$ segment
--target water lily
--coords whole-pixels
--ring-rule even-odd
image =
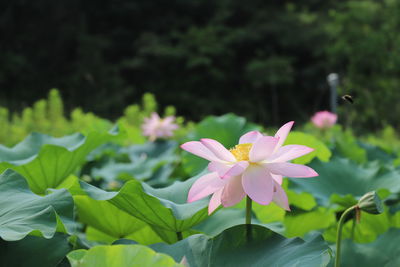
[[[318,111],[320,112],[316,112],[311,119],[312,123],[318,128],[322,129],[326,129],[330,128],[336,123],[337,119],[337,115],[328,111]]]
[[[217,141],[212,139],[202,139],[199,141],[191,141],[181,145],[181,148],[191,153],[210,161],[208,167],[209,173],[201,177],[194,183],[189,192],[188,197],[188,202],[192,202],[203,198],[212,194],[209,204],[209,215],[221,204],[225,207],[233,206],[239,202],[247,195],[254,201],[263,205],[268,205],[272,201],[287,210],[290,210],[287,197],[285,192],[281,186],[282,182],[282,177],[313,177],[318,175],[312,168],[299,164],[289,163],[289,161],[309,153],[314,149],[301,145],[288,145],[282,146],[285,140],[292,127],[294,122],[289,122],[282,126],[274,136],[266,136],[257,131],[252,131],[247,133],[240,137],[239,144],[229,150]]]
[[[176,117],[172,116],[168,116],[163,119],[161,119],[157,113],[153,112],[150,118],[145,118],[144,121],[143,126],[142,124],[143,135],[149,137],[150,141],[154,141],[158,138],[162,138],[169,137],[173,136],[173,131],[177,129],[178,125],[174,123]]]

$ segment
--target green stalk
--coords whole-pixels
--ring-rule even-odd
[[[354,239],[355,231],[356,223],[356,219],[355,216],[352,220],[352,226],[351,235],[351,239]]]
[[[334,267],[340,267],[341,245],[342,233],[342,229],[344,225],[344,222],[346,218],[353,210],[357,208],[357,206],[353,206],[344,211],[339,220],[338,225],[336,240],[336,252],[335,263]]]
[[[250,241],[251,241],[252,237],[251,230],[251,219],[252,205],[252,201],[249,196],[246,196],[246,221],[245,219],[246,226],[247,240]]]
[[[177,236],[177,239],[178,241],[183,240],[182,232],[176,232]]]

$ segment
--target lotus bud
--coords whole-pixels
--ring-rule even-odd
[[[372,191],[365,194],[365,195],[361,197],[358,203],[358,206],[361,210],[371,214],[379,214],[383,212],[383,207],[382,202],[378,195],[375,191]]]

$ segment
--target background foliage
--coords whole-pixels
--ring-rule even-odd
[[[48,89],[60,87],[68,113],[78,105],[101,116],[115,119],[122,115],[122,108],[138,101],[144,92],[153,92],[157,97],[162,108],[171,103],[187,118],[197,120],[208,114],[221,114],[233,111],[254,121],[276,126],[286,120],[306,121],[314,111],[328,108],[328,87],[325,80],[328,73],[337,72],[342,76],[341,93],[352,93],[356,98],[356,103],[349,111],[342,106],[341,117],[346,123],[363,128],[378,128],[388,124],[398,127],[396,116],[399,111],[395,101],[399,96],[399,69],[400,57],[398,43],[400,1],[396,0],[330,1],[303,0],[299,1],[249,1],[227,0],[219,1],[203,0],[189,1],[175,0],[166,2],[158,0],[150,1],[80,1],[76,0],[57,2],[47,0],[37,1],[14,0],[0,2],[0,29],[2,36],[0,62],[0,104],[14,111],[19,110],[46,96]],[[43,102],[37,108],[43,108]]]
[[[204,174],[204,162],[194,159],[177,147],[186,140],[197,140],[203,136],[216,138],[230,148],[246,130],[256,129],[273,134],[275,129],[252,123],[232,113],[221,116],[210,116],[197,123],[180,123],[181,129],[171,139],[148,142],[140,134],[140,122],[146,112],[155,111],[157,104],[151,94],[143,96],[143,104],[128,108],[135,110],[134,117],[124,116],[117,120],[118,127],[110,131],[103,124],[98,128],[98,119],[110,124],[110,121],[91,116],[82,129],[85,135],[77,133],[60,137],[53,137],[40,133],[33,133],[11,148],[0,145],[0,171],[9,168],[0,175],[0,200],[4,199],[6,204],[0,212],[0,266],[28,265],[57,266],[97,266],[99,260],[107,266],[113,266],[101,257],[117,259],[116,266],[129,266],[133,262],[140,262],[140,266],[178,266],[186,261],[191,266],[220,266],[222,262],[244,262],[263,266],[274,260],[280,266],[292,266],[295,262],[310,266],[329,266],[334,254],[333,245],[340,215],[368,191],[375,190],[384,201],[382,214],[374,215],[362,212],[360,222],[356,224],[354,213],[344,225],[343,266],[354,266],[354,257],[362,259],[374,256],[372,262],[366,261],[366,266],[389,264],[395,265],[399,261],[397,236],[400,226],[400,174],[399,159],[400,143],[392,128],[386,128],[380,134],[388,139],[372,135],[357,139],[350,130],[337,125],[330,129],[320,130],[310,124],[298,125],[288,136],[286,144],[296,143],[312,147],[316,151],[294,161],[312,167],[319,173],[318,177],[307,179],[294,178],[284,179],[283,186],[288,195],[291,212],[286,211],[274,204],[264,206],[254,203],[252,211],[254,240],[248,241],[244,224],[245,201],[232,207],[219,209],[210,216],[207,215],[208,198],[187,204],[187,194],[194,181]],[[62,115],[62,129],[70,131],[72,121]],[[40,101],[44,103],[55,102],[54,98]],[[43,119],[50,117],[46,108]],[[382,251],[382,242],[389,248]],[[57,91],[53,90],[49,95],[56,95]],[[16,126],[9,122],[10,129]],[[58,249],[49,251],[50,246]],[[45,259],[36,255],[46,255]]]

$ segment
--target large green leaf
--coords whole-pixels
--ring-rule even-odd
[[[173,171],[173,167],[169,164],[161,165],[161,167],[158,163],[152,164],[155,162],[147,162],[125,163],[119,163],[111,161],[100,168],[93,169],[92,176],[98,178],[102,178],[107,181],[112,181],[117,179],[122,180],[127,180],[134,179],[142,181],[146,181],[150,184],[163,184],[167,183],[169,177]]]
[[[91,242],[97,242],[101,244],[112,244],[120,240],[124,240],[129,241],[133,244],[138,244],[147,245],[157,243],[159,242],[174,243],[178,240],[177,233],[175,232],[168,231],[148,225],[141,228],[127,236],[123,239],[117,239],[113,236],[107,234],[90,226],[87,227],[86,232],[86,239]],[[198,231],[190,230],[182,233],[183,239],[193,234],[199,233]]]
[[[270,203],[269,205],[261,205],[255,202],[254,201],[252,208],[252,210],[255,214],[258,220],[263,223],[282,222],[285,216],[286,211],[285,210],[274,203]]]
[[[304,212],[300,211],[296,212],[294,211],[286,214],[284,221],[285,229],[285,236],[290,237],[304,237],[309,231],[324,229],[331,226],[335,224],[336,220],[335,215],[333,211],[323,207],[319,207],[312,211],[308,212]]]
[[[245,219],[245,210],[241,209],[231,209],[223,208],[209,217],[201,223],[195,226],[194,228],[199,231],[208,235],[214,236],[220,233],[226,229],[231,227],[237,225],[243,224]]]
[[[207,117],[196,125],[195,129],[188,137],[188,141],[194,140],[197,141],[202,138],[209,138],[217,140],[227,148],[233,147],[238,143],[240,136],[249,131],[256,130],[261,130],[261,128],[254,124],[246,122],[245,118],[237,116],[233,114],[227,114],[219,117],[211,116]],[[191,154],[184,152],[183,155],[183,162],[185,171],[191,175],[195,175],[204,169],[207,165],[207,161]]]
[[[132,216],[120,209],[119,209],[107,201],[101,201],[92,199],[87,196],[80,195],[78,196],[74,196],[74,200],[78,210],[79,220],[89,226],[87,229],[88,240],[95,241],[100,241],[109,243],[122,238],[132,239],[141,244],[147,245],[154,243],[161,242],[162,240],[151,228],[148,224]]]
[[[301,164],[306,164],[316,157],[322,161],[328,161],[330,158],[332,153],[326,145],[313,136],[309,134],[304,133],[295,131],[289,133],[284,145],[295,144],[300,145],[304,145],[310,147],[314,149],[314,151],[297,159],[293,160],[294,163]]]
[[[282,222],[284,218],[286,211],[274,203],[270,203],[269,205],[261,205],[256,202],[252,202],[252,212],[255,216],[255,217],[260,223],[265,224],[273,223],[278,222]],[[239,209],[242,213],[241,217],[244,218],[245,214],[246,204],[246,198],[245,198],[230,209]],[[286,189],[287,180],[286,182],[285,180],[282,187]],[[218,216],[223,216],[216,214],[211,217]],[[227,209],[224,208],[220,213]],[[243,218],[241,222],[243,224]],[[255,222],[253,219],[253,223]]]
[[[342,262],[341,266],[348,267],[358,266],[371,267],[381,266],[390,267],[395,267],[400,266],[400,229],[391,229],[378,237],[373,243],[365,244],[360,244],[354,243],[350,240],[344,240],[342,244]]]
[[[20,240],[33,231],[47,238],[51,238],[55,234],[59,217],[66,225],[58,225],[62,228],[66,227],[70,231],[73,226],[68,223],[72,220],[73,212],[73,199],[66,189],[54,190],[50,194],[43,197],[36,195],[31,192],[25,179],[19,174],[11,170],[6,170],[0,177],[0,198],[1,202],[0,209],[0,237],[6,240]]]
[[[395,156],[394,154],[390,154],[378,147],[370,144],[359,142],[358,142],[361,147],[366,150],[368,162],[369,161],[372,161],[377,160],[381,161],[383,163],[392,163],[395,158]]]
[[[294,213],[292,212],[288,212],[274,203],[270,203],[269,205],[261,205],[255,202],[253,202],[252,210],[261,223],[283,222],[286,214],[291,215]],[[299,208],[302,210],[312,210],[317,204],[314,198],[311,194],[304,192],[298,193],[287,188],[289,183],[288,179],[284,179],[282,186],[286,192],[288,197],[289,203],[293,211]],[[241,202],[243,210],[245,207],[244,200]]]
[[[338,131],[335,137],[336,143],[336,148],[341,155],[359,164],[368,162],[367,161],[367,151],[360,147],[355,136],[349,131]]]
[[[359,165],[347,159],[337,157],[333,157],[331,161],[326,163],[316,160],[308,165],[318,172],[319,176],[311,179],[303,178],[305,179],[291,179],[290,187],[300,191],[309,192],[324,204],[322,205],[328,205],[330,200],[331,195],[336,194],[342,196],[350,194],[356,197],[360,197],[370,191],[382,189],[386,189],[393,193],[400,192],[400,173],[396,168],[382,166],[377,162],[373,162],[363,165]]]
[[[215,213],[197,226],[193,228],[203,233],[210,236],[214,236],[224,231],[224,230],[234,226],[243,224],[245,220],[245,209],[229,208],[223,208]],[[272,214],[272,221],[270,217],[264,222],[260,221],[255,217],[252,218],[252,224],[257,225],[261,225],[270,229],[275,232],[280,233],[284,233],[283,224],[275,221]],[[255,212],[256,208],[253,202],[253,213],[258,214]],[[263,206],[264,207],[268,207],[271,205]],[[277,220],[277,215],[274,216]],[[272,210],[274,211],[274,207]]]
[[[82,189],[92,198],[98,200],[106,200],[127,213],[151,225],[168,231],[177,232],[182,232],[189,229],[206,218],[207,218],[207,210],[208,200],[204,199],[191,203],[186,203],[188,191],[193,183],[200,175],[183,182],[176,182],[172,185],[164,188],[157,189],[153,188],[145,183],[141,183],[135,180],[129,181],[121,188],[119,192],[108,192],[85,183],[81,182]]]
[[[128,180],[133,178],[139,180],[145,180],[152,185],[166,184],[169,177],[173,170],[172,163],[178,159],[175,153],[177,147],[177,143],[173,141],[159,141],[155,142],[151,142],[141,145],[136,145],[120,149],[119,153],[127,154],[132,162],[126,163],[110,162],[104,165],[100,168],[95,168],[92,173],[92,176],[96,177],[100,177],[108,181],[116,179]]]
[[[315,198],[310,194],[305,192],[301,192],[299,193],[289,189],[286,190],[286,191],[289,201],[290,206],[295,206],[301,209],[309,211],[310,210],[314,208],[317,204]]]
[[[12,148],[8,148],[0,145],[0,173],[8,168],[13,169],[25,177],[32,191],[39,194],[44,194],[47,188],[56,188],[67,177],[77,169],[85,160],[88,154],[99,145],[108,141],[115,136],[115,133],[105,133],[91,132],[86,136],[79,134],[75,134],[59,138],[51,137],[47,135],[37,133],[33,133],[23,141]]]
[[[174,160],[176,157],[174,153],[178,146],[177,142],[173,141],[162,140],[158,140],[154,142],[148,142],[144,144],[140,145],[135,145],[127,147],[122,149],[121,152],[128,154],[132,162],[145,159],[147,160],[151,160],[155,159],[159,161],[161,160],[168,161]]]
[[[280,235],[264,227],[256,225],[252,225],[252,240],[248,241],[246,234],[246,225],[240,225],[227,229],[220,234],[212,238],[204,235],[193,235],[186,239],[172,245],[162,244],[156,244],[151,246],[154,250],[171,255],[176,261],[180,261],[185,255],[189,266],[193,267],[202,266],[326,266],[330,260],[330,250],[327,244],[319,237],[309,241],[305,241],[299,238],[291,239],[287,239]]]
[[[52,267],[57,266],[71,249],[69,244],[67,235],[57,234],[52,238],[48,239],[35,236],[28,236],[21,240],[10,242],[0,241],[0,266],[5,267],[24,267],[29,266]]]
[[[111,246],[97,246],[87,250],[76,250],[71,252],[67,255],[72,267],[145,267],[161,266],[164,267],[177,267],[182,265],[176,263],[170,256],[155,252],[150,248],[139,245],[115,245]]]

